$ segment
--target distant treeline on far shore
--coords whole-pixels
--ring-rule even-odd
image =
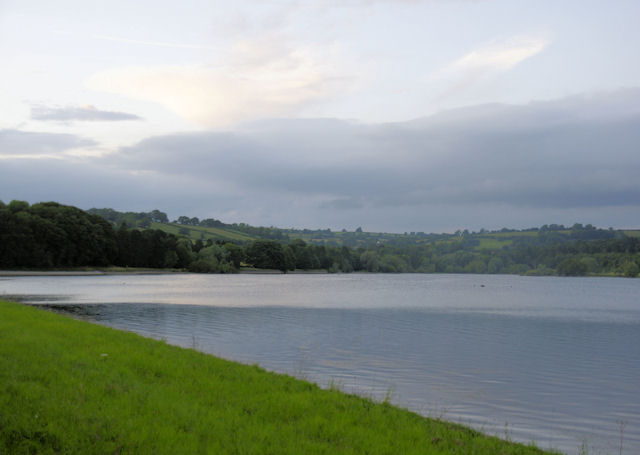
[[[176,269],[209,273],[231,273],[246,268],[279,270],[284,272],[298,270],[324,270],[328,272],[439,273],[475,273],[578,276],[599,275],[637,277],[640,271],[640,232],[598,228],[577,223],[570,227],[551,225],[523,230],[506,229],[476,232],[460,231],[453,234],[428,234],[415,232],[400,234],[362,232],[361,228],[351,231],[281,229],[272,227],[255,227],[244,224],[226,224],[217,220],[182,217],[171,223],[163,212],[156,210],[147,213],[119,212],[112,209],[92,209],[87,211],[53,202],[32,204],[22,201],[13,201],[7,204],[0,201],[0,269],[40,269],[113,266]]]

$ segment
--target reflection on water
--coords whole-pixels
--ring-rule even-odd
[[[346,390],[382,398],[390,393],[393,401],[427,415],[440,416],[503,435],[506,423],[511,437],[575,453],[585,439],[594,452],[619,453],[620,422],[625,422],[623,454],[640,453],[640,305],[640,280],[531,278],[496,276],[381,275],[298,276],[183,276],[131,277],[22,278],[0,283],[0,292],[13,294],[28,302],[73,313],[77,317],[128,330],[247,363],[258,363],[268,369],[302,376],[326,386],[332,381]]]

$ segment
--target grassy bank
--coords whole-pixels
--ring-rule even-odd
[[[540,449],[488,437],[462,426],[423,417],[389,405],[331,390],[323,390],[313,384],[286,376],[267,372],[258,367],[242,365],[135,335],[91,324],[17,304],[0,302],[0,453],[92,453],[173,454],[204,453],[307,454],[311,453],[428,454],[544,454]]]

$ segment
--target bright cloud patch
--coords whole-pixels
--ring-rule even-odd
[[[446,89],[436,98],[440,101],[460,94],[484,79],[510,70],[522,62],[542,52],[549,43],[547,39],[521,36],[517,36],[506,40],[493,42],[478,48],[461,57],[432,75],[433,79],[445,81]]]
[[[143,67],[133,67],[114,69],[95,74],[86,82],[90,88],[128,96],[132,98],[155,102],[188,120],[207,127],[216,127],[259,118],[289,115],[308,103],[315,101],[328,94],[332,85],[329,67],[313,56],[311,51],[302,49],[292,49],[273,41],[267,41],[263,43],[242,42],[235,45],[223,63],[213,65]]]
[[[449,69],[452,71],[483,71],[487,70],[504,71],[508,70],[523,61],[534,56],[542,51],[548,44],[547,40],[538,38],[522,37],[514,37],[505,41],[492,43],[469,53],[454,62]]]

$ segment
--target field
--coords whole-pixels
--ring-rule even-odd
[[[152,229],[157,229],[176,235],[184,235],[180,232],[186,232],[186,235],[193,241],[200,239],[204,241],[209,239],[216,240],[227,240],[237,242],[243,242],[255,240],[257,238],[247,234],[230,229],[199,226],[188,226],[172,223],[159,223],[153,222],[151,226]]]
[[[18,304],[0,302],[0,453],[155,454],[226,453],[259,454],[366,454],[545,454],[540,449],[487,436],[457,424],[426,418],[388,404],[343,393],[333,388],[325,390],[311,383],[266,371],[256,366],[242,365],[132,334],[91,324]]]
[[[509,239],[492,238],[488,238],[480,237],[479,240],[479,245],[475,248],[481,250],[495,250],[500,249],[505,246],[512,245],[513,241]]]

